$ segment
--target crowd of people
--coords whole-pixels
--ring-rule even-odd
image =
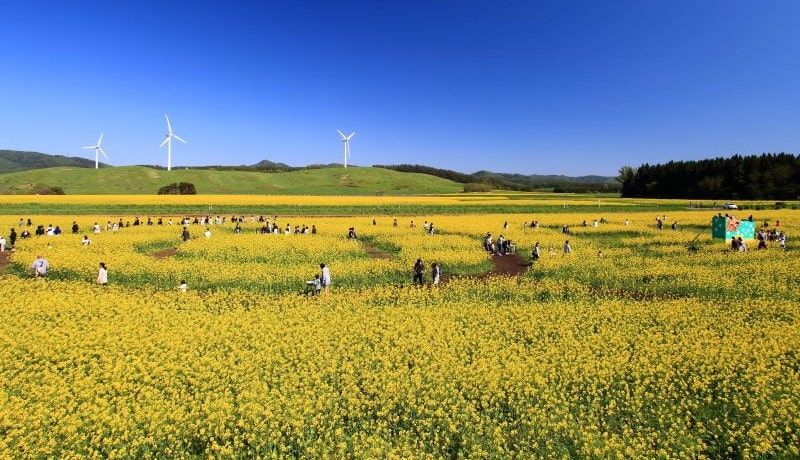
[[[242,222],[261,223],[256,229],[258,234],[311,235],[317,234],[317,225],[279,225],[277,216],[233,215],[229,216],[209,216],[185,217],[178,219],[160,217],[134,218],[133,222],[120,220],[116,222],[107,221],[103,227],[96,221],[90,228],[91,233],[98,234],[104,230],[114,232],[133,226],[168,225],[180,225],[182,242],[191,240],[190,226],[206,226],[202,234],[207,239],[212,238],[211,226],[234,223],[234,233],[242,233]],[[765,250],[770,243],[778,243],[782,249],[786,250],[786,235],[782,229],[780,221],[776,221],[773,227],[766,220],[756,234],[757,250]],[[487,232],[483,239],[483,248],[489,255],[500,256],[516,254],[517,245],[501,233],[496,239],[491,232]],[[7,238],[0,234],[0,253],[14,248],[18,240],[32,237],[29,229],[34,227],[31,219],[20,218],[19,227],[23,229],[18,233],[16,228],[11,228]],[[331,283],[330,268],[322,262],[319,273],[306,282],[306,294],[315,295],[328,293]],[[38,255],[30,267],[32,275],[37,278],[45,278],[51,265],[42,255]],[[417,259],[412,268],[412,285],[425,285],[426,266],[422,259]],[[59,236],[63,232],[58,225],[35,225],[34,235],[39,236]],[[442,264],[434,262],[430,268],[430,284],[439,285],[443,275]],[[109,278],[108,265],[100,261],[96,281],[98,285],[107,286]],[[733,251],[748,252],[747,242],[741,237],[731,239],[730,247]],[[531,249],[530,258],[533,264],[542,257],[541,244],[537,241]],[[597,228],[607,222],[603,217],[590,221],[584,220],[580,226]],[[426,220],[422,226],[426,234],[435,235],[437,231],[435,224]],[[562,248],[562,253],[567,256],[573,252],[570,240],[565,239]],[[656,229],[663,229],[667,219],[666,215],[656,216]],[[523,223],[523,228],[540,228],[538,219]],[[349,227],[347,237],[352,240],[359,239],[355,227]],[[70,229],[72,234],[80,234],[81,229],[77,222],[73,221]],[[84,247],[94,244],[86,233],[80,241]],[[568,224],[563,224],[560,232],[568,236],[573,234]],[[177,289],[184,292],[188,289],[187,280],[182,280]],[[546,250],[551,257],[557,253],[551,246]],[[399,226],[396,218],[391,222],[394,229]],[[675,220],[670,227],[677,231],[678,225]],[[504,231],[510,227],[506,220],[503,224]],[[410,228],[416,228],[415,222],[411,219]],[[626,217],[624,225],[631,225]],[[373,219],[372,224],[377,226],[377,220]],[[752,214],[747,220],[754,221]],[[603,257],[602,249],[597,255]]]

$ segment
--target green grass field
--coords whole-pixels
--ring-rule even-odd
[[[176,182],[189,182],[194,184],[199,194],[344,195],[403,195],[453,193],[462,191],[463,186],[452,181],[424,174],[398,172],[380,168],[362,167],[314,169],[280,173],[270,173],[246,171],[178,170],[169,171],[137,166],[126,166],[110,168],[92,169],[64,167],[40,169],[0,174],[0,194],[33,194],[34,187],[42,185],[62,187],[67,194],[155,194],[159,187]]]

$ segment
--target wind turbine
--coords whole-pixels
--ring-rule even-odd
[[[99,169],[99,154],[102,154],[107,160],[108,157],[101,147],[102,140],[104,135],[101,133],[96,145],[83,147],[83,149],[91,149],[95,150],[95,169]]]
[[[344,145],[344,166],[346,169],[348,159],[350,156],[350,141],[354,136],[357,132],[352,132],[348,137],[341,131],[337,129],[338,134],[343,138],[341,139]]]
[[[171,152],[172,148],[172,142],[173,138],[176,139],[185,144],[188,143],[184,139],[174,133],[172,129],[170,121],[166,113],[165,116],[168,131],[164,140],[159,147],[160,148],[166,144],[168,149],[167,166],[167,170],[171,172],[172,154]]]

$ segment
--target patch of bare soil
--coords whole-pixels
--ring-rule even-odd
[[[493,269],[487,274],[490,276],[517,276],[523,274],[527,271],[529,265],[517,254],[508,254],[503,256],[493,255],[492,257]]]
[[[167,248],[160,251],[158,251],[152,254],[153,257],[157,259],[163,259],[168,258],[174,256],[177,252],[177,248],[173,247],[171,248]]]
[[[374,246],[362,242],[364,250],[369,257],[373,259],[386,259],[391,258],[389,254]]]
[[[8,251],[3,251],[5,252],[0,252],[0,274],[2,274],[10,263],[11,253]]]
[[[471,278],[485,280],[495,276],[504,276],[509,277],[518,276],[526,273],[530,264],[526,263],[518,254],[508,254],[503,256],[493,255],[491,259],[493,266],[492,270],[481,274],[471,275],[449,275],[445,274],[442,279],[442,283],[446,283],[451,280],[461,278]]]

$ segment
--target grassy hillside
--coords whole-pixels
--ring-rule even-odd
[[[94,168],[94,161],[88,158],[74,157],[70,157],[59,155],[52,155],[35,152],[8,150],[0,150],[0,173],[3,173],[35,169],[57,167],[69,167]],[[107,166],[101,162],[101,167]]]
[[[423,174],[398,172],[379,168],[327,168],[278,173],[269,173],[245,171],[187,170],[168,171],[136,166],[91,169],[66,167],[40,169],[0,174],[0,194],[31,194],[36,186],[44,185],[62,187],[66,194],[155,194],[159,187],[175,182],[189,182],[195,184],[199,194],[289,194],[312,195],[396,195],[451,193],[462,191],[462,185],[446,179]]]

